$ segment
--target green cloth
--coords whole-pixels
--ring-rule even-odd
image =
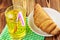
[[[44,40],[45,37],[39,35],[35,33],[31,30],[30,29],[28,25],[28,19],[26,19],[26,28],[27,32],[26,30],[26,36],[21,40]],[[8,30],[7,25],[6,25],[3,31],[0,36],[0,40],[12,40],[9,34]]]

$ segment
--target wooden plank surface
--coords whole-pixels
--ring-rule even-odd
[[[35,0],[36,3],[38,3],[43,7],[47,7],[47,5],[46,0]]]
[[[50,0],[50,7],[58,11],[60,11],[60,0]]]
[[[26,4],[27,10],[27,16],[32,12],[34,8],[34,4],[35,0],[27,0],[27,6]]]
[[[0,0],[1,1],[0,4],[0,33],[1,33],[5,26],[6,22],[5,17],[5,13],[4,13],[7,7],[11,5],[12,5],[12,4],[11,0]]]

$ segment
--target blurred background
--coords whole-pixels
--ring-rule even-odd
[[[54,9],[60,12],[60,0],[28,0],[27,4],[29,12],[28,10],[28,14],[29,13],[31,12],[34,6],[33,7],[34,3],[38,3],[43,7],[53,8]]]

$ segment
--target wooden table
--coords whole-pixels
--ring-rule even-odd
[[[6,23],[5,16],[5,11],[7,7],[12,5],[12,1],[10,0],[0,0],[0,34],[4,28]]]

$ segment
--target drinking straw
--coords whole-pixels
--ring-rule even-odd
[[[21,22],[22,26],[25,26],[24,18],[23,17],[22,12],[19,12],[18,14],[18,18]]]

